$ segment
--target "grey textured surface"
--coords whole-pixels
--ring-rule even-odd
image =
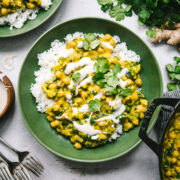
[[[0,135],[10,143],[20,149],[32,151],[41,161],[45,167],[45,174],[39,179],[46,180],[82,180],[80,179],[95,180],[107,179],[114,180],[118,179],[127,180],[159,180],[158,159],[150,149],[143,143],[142,143],[134,150],[125,156],[109,162],[94,164],[85,164],[73,162],[57,157],[43,147],[34,139],[25,126],[20,113],[16,97],[15,103],[7,114],[0,122]],[[65,0],[55,15],[44,24],[35,30],[24,35],[12,38],[0,39],[0,70],[7,74],[12,81],[14,85],[17,97],[17,85],[19,72],[25,56],[30,48],[38,37],[47,30],[58,23],[60,23],[73,18],[82,17],[103,17],[109,19],[109,15],[102,12],[96,0]],[[155,55],[159,63],[163,77],[165,91],[168,78],[165,69],[165,64],[172,61],[172,57],[179,55],[175,48],[163,44],[155,46],[149,43],[148,39],[145,34],[145,28],[138,25],[136,16],[134,16],[119,22],[129,28],[141,37],[149,46]],[[16,56],[14,60],[15,66],[14,70],[10,71],[3,69],[1,62],[3,58],[10,55],[14,55]],[[4,152],[9,155],[10,159],[15,157],[0,145],[0,149]],[[156,135],[152,132],[152,136]],[[37,179],[34,176],[33,180]]]

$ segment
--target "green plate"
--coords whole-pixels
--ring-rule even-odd
[[[49,49],[51,42],[58,38],[61,42],[67,34],[76,32],[77,31],[86,33],[90,32],[95,33],[108,33],[112,35],[118,35],[122,42],[126,42],[129,49],[133,50],[141,56],[141,62],[142,66],[141,75],[143,82],[143,92],[149,101],[157,97],[161,97],[163,90],[161,74],[158,64],[153,54],[147,46],[139,37],[129,30],[121,25],[104,19],[94,18],[79,18],[81,19],[76,19],[65,22],[54,27],[39,38],[30,50],[25,60],[20,73],[18,87],[19,105],[26,125],[35,138],[46,148],[57,155],[71,160],[83,162],[100,162],[110,160],[122,156],[131,150],[140,143],[140,139],[138,136],[139,127],[138,127],[123,135],[114,142],[94,149],[88,149],[84,148],[81,150],[76,150],[71,143],[67,139],[56,133],[56,131],[51,128],[49,123],[46,119],[46,115],[37,112],[35,100],[31,94],[30,91],[31,84],[34,83],[34,71],[38,70],[37,54]],[[157,114],[156,111],[147,131],[150,131],[155,123]]]
[[[10,26],[0,26],[0,38],[11,37],[23,34],[32,30],[38,27],[39,26],[51,17],[56,11],[61,4],[63,0],[53,0],[53,3],[47,11],[43,10],[40,10],[36,18],[37,19],[31,20],[33,21],[27,20],[29,21],[25,22],[24,26],[20,29],[13,28],[13,30],[9,30]]]

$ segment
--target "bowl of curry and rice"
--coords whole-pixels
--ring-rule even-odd
[[[109,160],[123,155],[135,147],[140,141],[138,134],[139,126],[147,109],[149,103],[154,97],[161,96],[162,92],[162,83],[161,76],[157,62],[150,50],[134,33],[120,25],[103,19],[93,18],[83,18],[69,21],[56,26],[42,36],[34,45],[28,54],[25,60],[20,73],[18,91],[20,108],[26,124],[28,128],[40,143],[51,151],[60,156],[72,160],[84,162],[96,162]],[[149,130],[153,127],[156,117],[154,117],[149,126]]]

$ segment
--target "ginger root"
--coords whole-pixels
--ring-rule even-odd
[[[156,35],[154,38],[151,38],[151,43],[160,43],[162,41],[167,40],[167,44],[172,45],[176,45],[174,46],[178,45],[176,46],[180,45],[180,23],[176,23],[173,27],[172,26],[170,30],[169,28],[171,27],[167,26],[169,25],[165,23],[165,27],[169,29],[163,29],[165,30],[159,29],[155,29]],[[178,48],[179,49],[180,51],[180,48]]]

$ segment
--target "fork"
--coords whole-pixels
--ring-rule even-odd
[[[4,161],[0,160],[0,179],[3,180],[13,180],[13,178],[9,170],[7,165]]]
[[[17,150],[10,145],[4,140],[0,137],[0,142],[1,142],[8,147],[18,155],[19,160],[22,165],[23,165],[33,173],[37,176],[39,177],[42,173],[44,168],[38,159],[33,155],[29,152],[28,151],[24,151],[22,152]]]
[[[15,179],[16,180],[31,180],[31,179],[26,169],[21,163],[17,162],[12,162],[5,157],[1,152],[0,155],[6,162],[8,166],[9,171],[13,176]],[[7,171],[4,171],[4,176],[7,177],[8,177],[9,173],[8,175]],[[2,179],[5,180],[13,180],[11,179],[7,178],[9,179]]]

